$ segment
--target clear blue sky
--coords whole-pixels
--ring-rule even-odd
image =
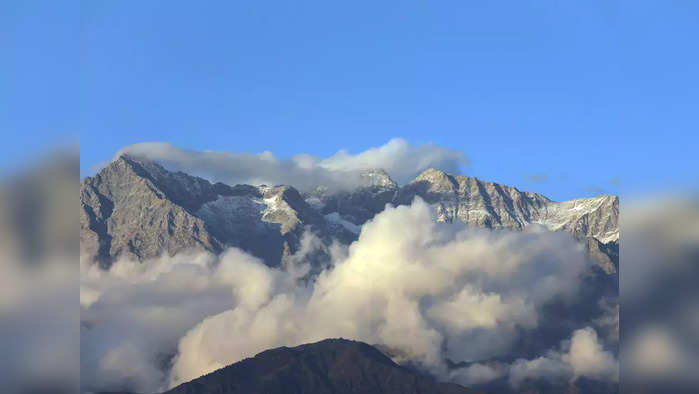
[[[80,134],[82,176],[125,145],[145,141],[166,141],[185,148],[254,152],[269,150],[282,157],[302,152],[327,156],[342,148],[355,152],[385,143],[390,137],[403,137],[413,143],[429,142],[464,151],[473,162],[464,173],[565,199],[589,195],[595,187],[612,193],[695,181],[698,173],[696,155],[699,127],[699,2],[693,1],[404,1],[386,2],[282,1],[216,2],[155,1],[7,2],[0,14],[0,45],[5,48],[0,67],[2,89],[11,93],[0,98],[0,122],[20,148],[1,159],[4,166],[28,149],[62,135]],[[547,182],[531,182],[529,175],[546,175]],[[618,175],[621,187],[609,181]]]

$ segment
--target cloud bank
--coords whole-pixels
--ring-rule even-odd
[[[182,338],[172,372],[171,384],[183,382],[271,347],[311,342],[330,337],[352,338],[393,349],[397,358],[421,365],[438,374],[443,373],[445,356],[456,361],[486,358],[509,350],[520,329],[534,329],[539,325],[537,308],[555,297],[573,297],[578,278],[588,263],[574,241],[555,233],[502,233],[459,229],[434,223],[430,206],[418,199],[413,205],[387,209],[363,228],[358,241],[350,246],[345,257],[335,262],[334,268],[321,274],[312,288],[298,290],[294,287],[266,293],[268,297],[252,306],[243,298],[230,310],[207,319]],[[253,288],[272,288],[273,275],[269,274]]]
[[[333,269],[324,271],[310,284],[299,280],[309,271],[303,256],[312,249],[312,240],[280,269],[267,267],[261,261],[234,248],[219,256],[199,253],[158,259],[141,264],[125,261],[117,262],[108,273],[88,264],[82,267],[81,301],[82,309],[82,388],[98,391],[120,389],[153,392],[187,381],[272,347],[303,344],[331,337],[343,337],[381,345],[398,361],[408,362],[445,379],[487,382],[509,373],[509,366],[501,368],[484,365],[453,371],[445,361],[470,362],[513,354],[521,342],[548,324],[542,309],[553,302],[574,303],[581,278],[592,266],[579,245],[567,234],[533,230],[523,233],[469,229],[464,226],[435,223],[431,207],[418,198],[411,206],[389,207],[361,228],[359,239],[348,247],[335,246],[332,251]],[[608,361],[603,350],[595,346],[596,337],[585,333],[573,335],[570,355],[564,358],[568,369],[603,379],[609,378],[589,367],[591,361]]]
[[[394,180],[402,184],[408,182],[428,168],[434,168],[453,173],[460,173],[461,167],[467,165],[468,161],[462,152],[430,144],[420,145],[412,145],[403,139],[396,138],[379,147],[371,148],[357,154],[352,154],[342,150],[329,157],[323,158],[307,154],[298,154],[288,159],[278,157],[268,151],[259,154],[237,153],[218,151],[198,151],[179,148],[163,142],[151,142],[134,144],[123,148],[117,152],[115,158],[125,154],[158,162],[172,170],[182,170],[211,180],[231,184],[265,184],[270,185],[289,184],[306,191],[322,186],[332,189],[347,189],[361,184],[362,180],[359,174],[363,171],[371,169],[382,169],[388,172]]]

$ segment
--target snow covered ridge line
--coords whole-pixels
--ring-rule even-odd
[[[607,217],[600,217],[601,220],[607,219],[609,224],[593,227],[592,235],[602,243],[618,242],[619,238],[618,213],[618,197],[611,195],[597,196],[599,197],[577,199],[561,202],[552,202],[547,205],[548,213],[537,223],[542,224],[552,231],[567,230],[571,224],[580,222],[587,219],[591,213],[599,212],[601,216],[608,215],[615,215]]]
[[[569,232],[585,246],[608,274],[616,272],[618,264],[619,214],[618,197],[610,195],[559,202],[555,202],[540,194],[521,191],[517,188],[484,181],[474,177],[449,174],[435,169],[428,169],[402,188],[396,184],[387,184],[380,186],[369,186],[345,193],[328,194],[325,190],[309,193],[306,200],[326,215],[337,212],[341,219],[358,225],[362,224],[384,209],[385,204],[408,205],[418,196],[435,208],[437,221],[449,223],[462,222],[472,227],[521,231],[532,224],[543,225],[547,230]]]
[[[472,227],[521,231],[531,224],[543,225],[547,230],[568,232],[583,244],[606,272],[614,273],[618,264],[618,199],[615,195],[559,202],[554,202],[541,195],[471,177],[450,174],[430,168],[402,187],[383,170],[370,170],[362,173],[363,185],[348,191],[333,191],[329,188],[319,187],[309,192],[301,192],[292,186],[274,186],[230,185],[215,183],[181,172],[172,172],[155,163],[121,156],[94,176],[85,178],[81,184],[81,247],[105,268],[121,256],[144,260],[165,254],[172,255],[192,247],[218,253],[230,246],[238,247],[262,259],[271,267],[280,264],[282,257],[290,255],[299,249],[302,236],[308,229],[328,247],[336,241],[346,245],[356,240],[362,225],[384,210],[387,204],[395,206],[410,205],[417,197],[427,202],[436,213],[436,221],[449,223],[461,222]]]
[[[587,234],[594,237],[603,243],[618,242],[619,238],[618,215],[618,196],[604,195],[595,197],[578,199],[561,202],[551,202],[546,205],[546,210],[539,219],[531,222],[546,226],[550,231],[568,231],[573,226],[577,225],[581,226],[579,231],[587,231]],[[597,215],[591,219],[589,215]],[[591,220],[598,220],[592,224]],[[587,230],[582,226],[587,225]]]

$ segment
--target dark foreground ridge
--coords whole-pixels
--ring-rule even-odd
[[[263,394],[424,394],[428,393],[441,394],[463,394],[480,392],[450,383],[441,383],[428,376],[422,375],[395,363],[376,348],[361,342],[342,339],[328,339],[315,343],[290,348],[286,347],[271,349],[178,386],[165,394]]]

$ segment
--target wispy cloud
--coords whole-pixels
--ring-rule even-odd
[[[530,182],[539,183],[545,182],[549,180],[549,178],[547,175],[539,174],[531,174],[533,175],[529,175],[527,178]]]
[[[604,189],[600,187],[592,185],[585,188],[585,192],[588,194],[596,195],[605,194],[608,192]]]
[[[371,169],[384,169],[397,183],[407,183],[424,170],[434,168],[453,173],[461,173],[461,167],[470,164],[463,152],[431,144],[413,145],[403,139],[395,138],[381,146],[368,149],[355,155],[342,150],[326,158],[305,154],[298,154],[288,159],[280,158],[268,151],[259,154],[239,153],[219,151],[198,151],[179,148],[167,143],[159,142],[140,143],[122,148],[115,157],[126,154],[158,162],[171,170],[181,170],[213,180],[231,184],[289,184],[306,191],[321,185],[333,189],[342,189],[354,187],[361,182],[360,172]]]

